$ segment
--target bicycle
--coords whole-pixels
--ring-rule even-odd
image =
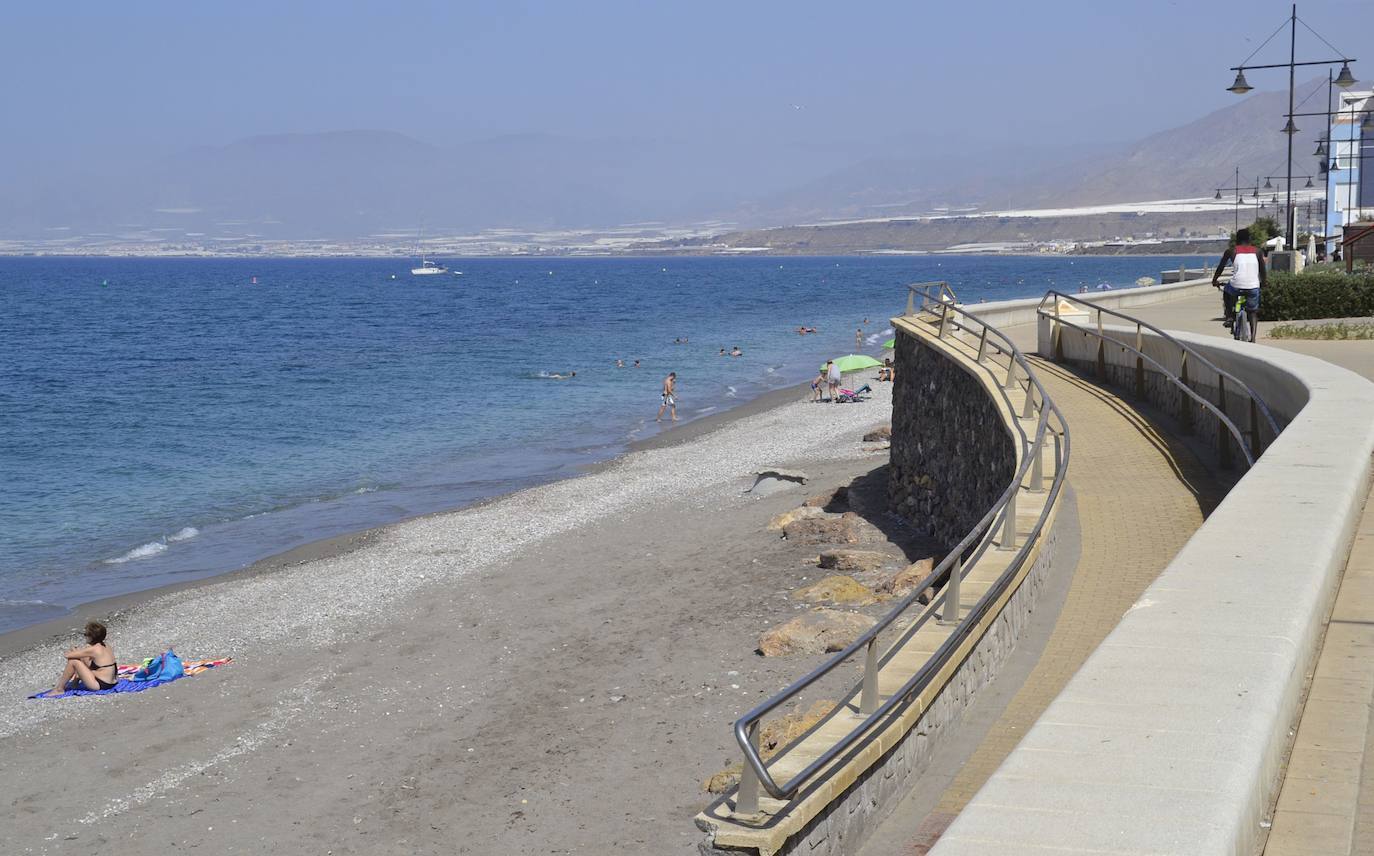
[[[1248,295],[1244,292],[1238,292],[1236,296],[1234,307],[1234,320],[1231,326],[1233,338],[1239,341],[1252,342],[1253,338],[1251,334],[1252,330],[1257,331],[1257,310],[1247,309]]]

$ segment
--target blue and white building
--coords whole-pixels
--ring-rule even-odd
[[[1330,139],[1326,156],[1329,169],[1326,178],[1326,236],[1339,240],[1344,225],[1361,219],[1361,204],[1368,213],[1374,213],[1374,119],[1368,111],[1374,108],[1374,91],[1341,91],[1331,122]],[[1360,169],[1366,158],[1372,167],[1368,170]],[[1334,248],[1336,241],[1327,242],[1328,253]]]

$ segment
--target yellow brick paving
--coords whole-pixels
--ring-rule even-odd
[[[1182,443],[1156,429],[1122,398],[1079,378],[1052,363],[1036,359],[1037,372],[1069,422],[1072,442],[1069,481],[1075,491],[1082,538],[1080,559],[1067,598],[1041,659],[987,736],[943,794],[930,819],[940,829],[960,811],[1006,757],[1076,671],[1191,536],[1225,491],[1217,480]]]

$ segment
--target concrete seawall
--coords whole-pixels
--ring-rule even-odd
[[[1260,458],[1100,646],[930,852],[940,855],[1056,852],[1250,854],[1274,791],[1299,701],[1367,493],[1374,442],[1374,384],[1318,359],[1266,347],[1180,334],[1176,336],[1254,388],[1284,428]],[[1096,343],[1072,332],[1063,338],[1065,359],[1086,368],[1096,360]],[[1104,305],[1127,308],[1136,294],[1208,287],[1186,284],[1093,295]],[[1135,371],[1135,354],[1107,347],[1108,376]],[[988,306],[991,319],[1025,318],[1035,300]],[[1145,350],[1170,366],[1178,350],[1146,331]],[[1167,408],[1167,385],[1151,377],[1146,392]],[[1203,372],[1195,388],[1208,395],[1210,379]],[[1106,329],[1134,343],[1135,330]],[[1149,519],[1122,521],[1122,525],[1149,526]]]

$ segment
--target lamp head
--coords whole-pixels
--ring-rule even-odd
[[[1272,185],[1269,177],[1267,177],[1263,186],[1263,189],[1272,189]]]
[[[1291,136],[1299,131],[1291,118],[1289,118],[1285,126],[1281,131]]]
[[[1218,189],[1214,197],[1215,200],[1221,200],[1222,196],[1220,190]]]
[[[1350,70],[1348,60],[1343,65],[1340,73],[1334,81],[1336,85],[1344,89],[1348,89],[1357,82]]]
[[[1310,176],[1306,179],[1305,188],[1308,189],[1315,187]]]
[[[1323,157],[1327,154],[1326,142],[1325,139],[1318,139],[1317,146],[1314,156]]]

